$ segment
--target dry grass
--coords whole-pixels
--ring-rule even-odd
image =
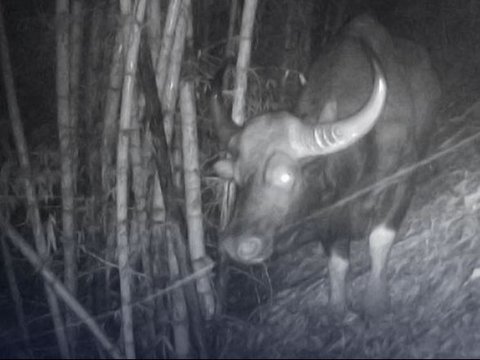
[[[220,355],[224,357],[311,358],[335,357],[345,358],[480,358],[480,352],[480,223],[478,219],[480,206],[480,142],[476,141],[436,161],[433,167],[436,174],[423,177],[399,235],[400,240],[392,250],[388,274],[391,298],[391,313],[374,322],[353,314],[345,321],[337,321],[330,316],[327,304],[328,285],[325,258],[316,244],[310,243],[271,264],[269,271],[275,292],[269,302],[258,307],[248,321],[227,320],[223,347]],[[352,261],[349,289],[350,308],[356,314],[361,313],[361,303],[368,273],[367,243],[352,243]],[[476,105],[459,117],[448,122],[436,138],[437,148],[445,148],[460,138],[479,130]]]

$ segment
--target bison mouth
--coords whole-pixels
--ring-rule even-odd
[[[251,235],[249,236],[242,236],[238,237],[230,236],[225,237],[222,243],[222,250],[226,252],[230,258],[240,263],[247,264],[258,264],[269,258],[273,252],[273,239],[269,237],[262,237]]]

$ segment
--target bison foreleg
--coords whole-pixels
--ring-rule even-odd
[[[365,309],[367,314],[374,317],[383,314],[388,310],[389,304],[389,298],[387,282],[387,273],[386,268],[389,255],[396,233],[396,231],[383,225],[375,227],[371,233],[369,239],[369,246],[371,261],[371,271],[365,296]]]
[[[348,271],[349,266],[349,262],[348,258],[343,257],[338,254],[334,251],[332,251],[329,258],[329,262],[330,292],[330,297],[329,302],[334,311],[338,315],[344,315],[346,308],[346,287],[345,283],[346,279],[346,275]]]

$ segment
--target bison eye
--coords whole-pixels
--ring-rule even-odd
[[[276,152],[269,158],[267,162],[265,167],[264,178],[265,182],[269,185],[275,187],[288,190],[292,188],[296,181],[297,169],[295,162],[291,157],[286,154],[282,152]]]
[[[286,188],[290,188],[293,184],[295,180],[295,175],[288,167],[280,166],[274,169],[271,175],[271,179],[270,179],[273,185]]]

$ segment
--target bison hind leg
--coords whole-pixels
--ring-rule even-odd
[[[397,231],[384,225],[379,225],[373,229],[369,237],[369,247],[371,262],[371,270],[365,295],[364,306],[367,315],[371,317],[377,317],[387,312],[390,304],[389,297],[387,279],[387,264],[389,256]]]

